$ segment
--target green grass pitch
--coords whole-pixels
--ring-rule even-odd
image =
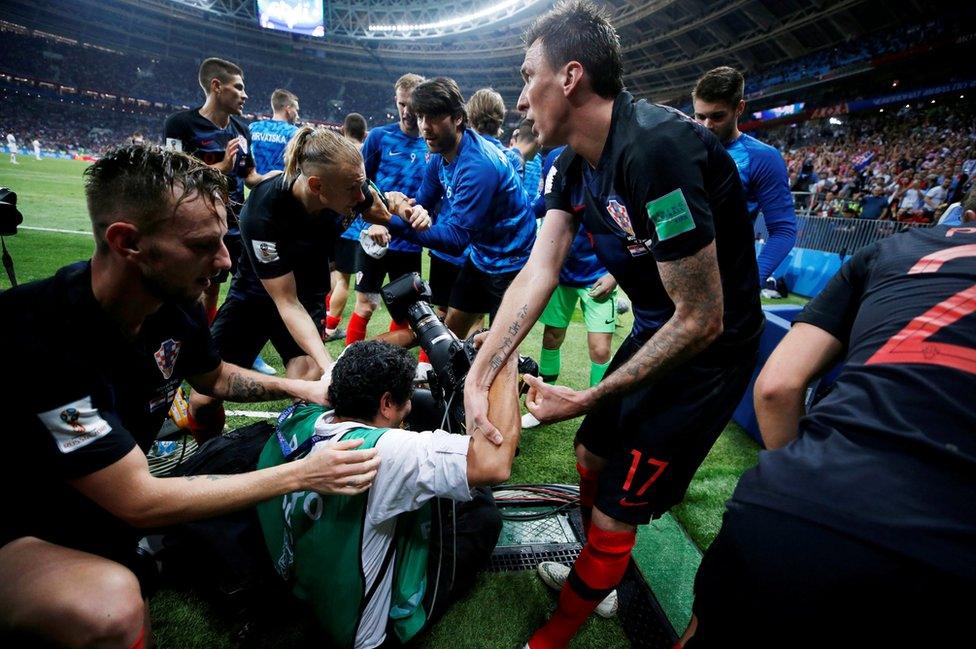
[[[417,645],[426,649],[499,648],[520,648],[535,628],[541,624],[555,605],[555,598],[532,573],[483,574],[474,592],[457,606]],[[150,602],[157,647],[285,647],[303,644],[303,637],[290,625],[282,622],[258,625],[263,629],[243,644],[234,635],[242,623],[192,592],[162,591]],[[39,162],[22,155],[18,166],[11,166],[6,157],[0,158],[0,183],[17,191],[25,227],[89,232],[81,180],[84,162],[45,159]],[[730,423],[697,473],[684,500],[672,513],[699,547],[705,549],[717,533],[724,505],[741,473],[756,463],[758,447],[738,426]],[[579,420],[524,431],[511,482],[576,482],[572,441]],[[27,229],[6,240],[21,282],[45,277],[64,264],[90,257],[93,247],[90,235]],[[571,324],[563,347],[561,383],[578,388],[585,387],[589,371],[584,329],[580,317]],[[627,642],[616,620],[590,619],[571,645],[578,648],[627,647]],[[541,344],[541,327],[536,326],[521,347],[522,352],[537,358]],[[390,319],[382,307],[370,321],[369,336],[386,330]],[[631,315],[625,315],[613,339],[616,350],[630,329]],[[228,404],[229,408],[276,410],[283,406],[283,401],[264,404]],[[280,359],[269,345],[264,354],[269,363],[281,370]],[[327,345],[334,356],[341,350],[342,342]],[[230,426],[245,424],[245,419],[233,419]],[[344,318],[352,312],[351,299]]]

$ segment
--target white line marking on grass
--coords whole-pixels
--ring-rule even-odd
[[[32,226],[24,226],[20,225],[19,229],[38,231],[49,232],[72,234],[81,235],[92,236],[92,231],[82,231],[63,229]]]
[[[272,418],[277,418],[280,413],[267,411],[230,410],[226,411],[226,415],[233,416],[240,416],[244,417],[265,419]]]

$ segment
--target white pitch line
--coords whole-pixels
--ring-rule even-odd
[[[267,411],[230,410],[225,413],[230,416],[237,416],[266,419],[271,418],[277,418],[280,413]]]
[[[71,234],[92,236],[92,231],[80,231],[64,229],[51,228],[31,226],[24,226],[20,225],[19,229],[47,232],[64,233]]]

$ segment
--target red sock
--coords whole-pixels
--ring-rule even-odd
[[[346,346],[350,345],[356,342],[364,340],[366,335],[366,330],[369,319],[365,318],[356,313],[354,311],[349,320],[346,337]]]
[[[421,349],[419,352],[418,357],[418,362],[430,363],[430,361],[425,350]]]
[[[390,332],[407,329],[410,326],[405,322],[399,322],[391,320],[389,328]]]
[[[330,331],[334,331],[338,327],[341,322],[341,316],[337,316],[327,315],[325,322],[326,329]]]
[[[600,602],[621,580],[627,568],[637,532],[610,532],[595,526],[590,531],[587,542],[575,563],[560,593],[558,607],[549,621],[532,636],[528,644],[531,649],[562,649],[566,647],[579,628]]]
[[[207,307],[207,316],[208,324],[212,324],[215,318],[217,313],[217,308],[215,304],[213,307]]]
[[[331,296],[331,292],[329,292],[325,297],[324,305],[325,307],[326,312],[330,311]]]
[[[595,500],[597,485],[598,472],[593,470],[587,469],[577,462],[576,468],[580,476],[579,482],[580,492],[580,508],[582,521],[585,535],[588,536],[590,528],[592,510]]]
[[[226,421],[226,414],[222,404],[218,403],[207,407],[203,417],[199,421],[189,409],[187,415],[187,428],[199,446],[208,440],[218,436],[222,433],[224,425]]]
[[[131,645],[130,649],[145,649],[146,645],[145,640],[146,633],[146,629],[144,626],[135,642]]]

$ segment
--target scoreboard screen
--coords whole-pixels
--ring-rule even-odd
[[[264,28],[320,37],[324,36],[324,19],[323,0],[257,0],[258,17],[260,26]]]

